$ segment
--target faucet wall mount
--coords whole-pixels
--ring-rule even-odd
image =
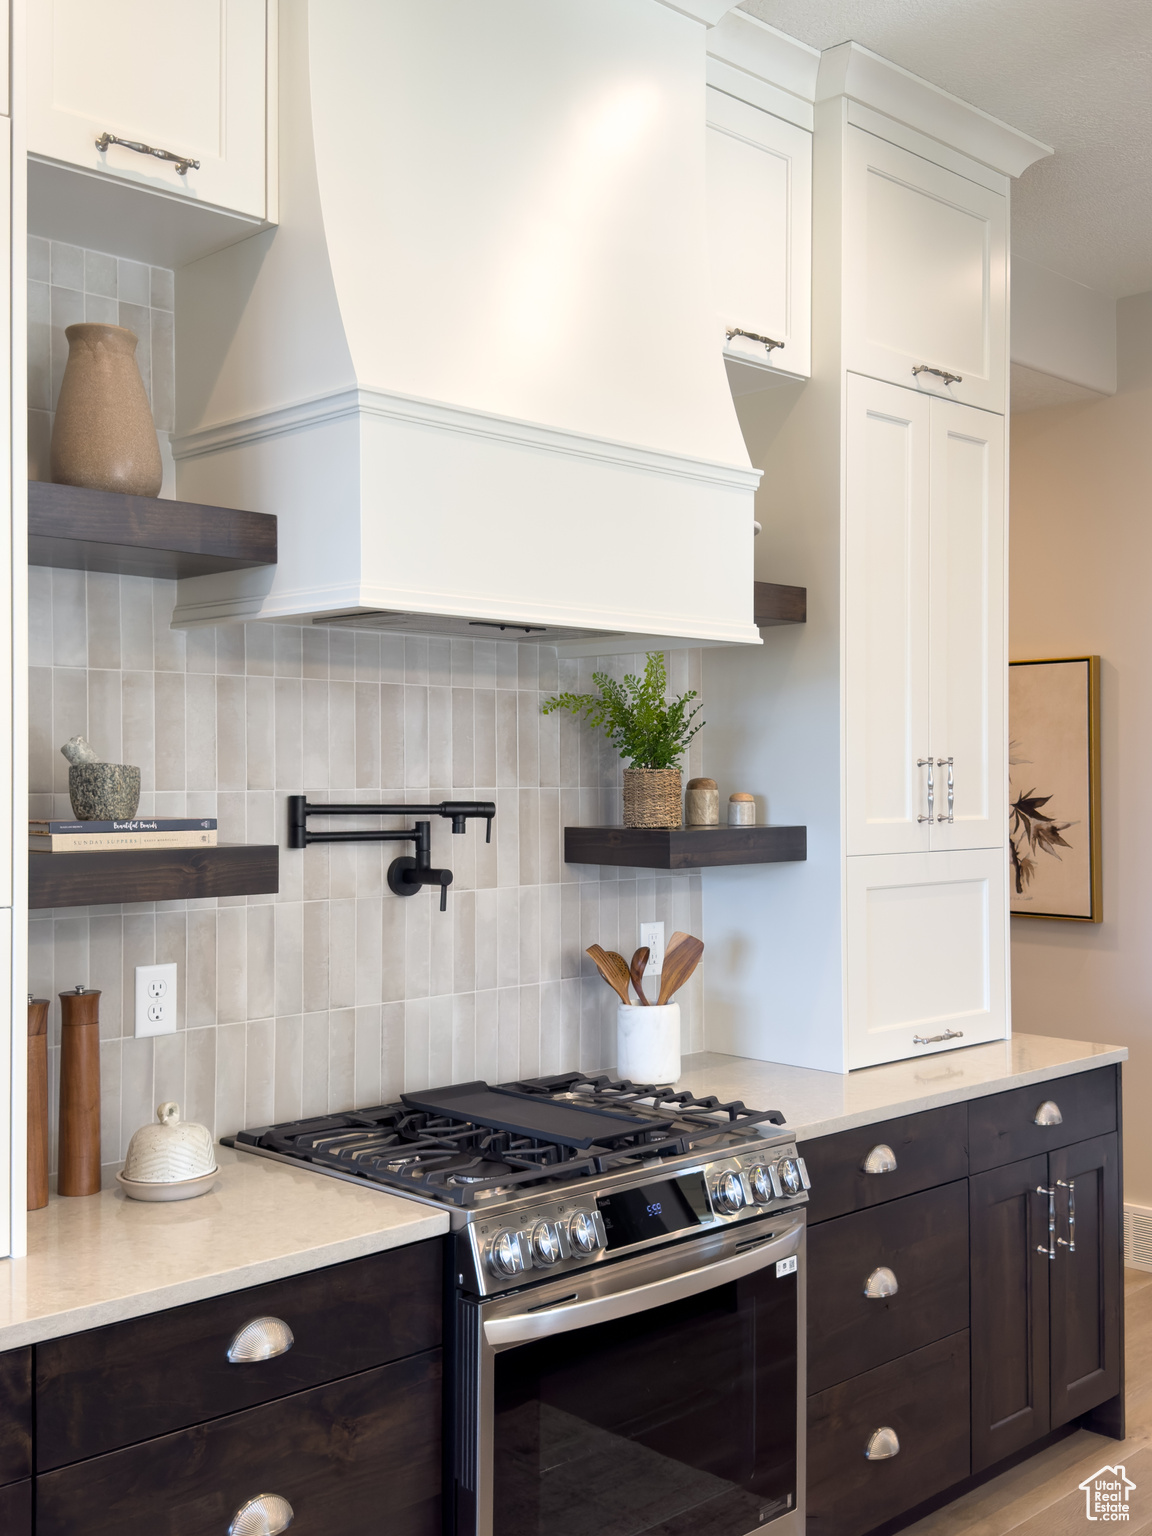
[[[448,887],[454,878],[451,869],[432,867],[430,849],[430,820],[417,820],[411,830],[393,829],[311,832],[306,824],[308,816],[438,816],[451,821],[453,834],[464,834],[469,819],[486,819],[486,842],[490,843],[492,822],[496,813],[495,802],[464,802],[444,801],[434,805],[310,804],[304,795],[288,796],[288,848],[303,849],[314,843],[367,842],[415,842],[415,857],[403,856],[392,860],[387,873],[388,887],[398,896],[415,896],[424,885],[438,886],[440,890],[440,910],[445,912]]]

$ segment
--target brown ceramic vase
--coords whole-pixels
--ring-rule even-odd
[[[106,491],[156,497],[162,485],[162,462],[150,408],[136,359],[137,336],[125,327],[83,322],[66,328],[69,351],[52,430],[50,462],[52,482]]]

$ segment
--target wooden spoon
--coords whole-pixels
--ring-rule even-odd
[[[662,1006],[670,1001],[674,993],[684,985],[698,965],[704,950],[703,941],[678,931],[672,938],[665,952],[658,1003]]]
[[[594,944],[585,951],[593,961],[603,978],[617,993],[623,1003],[628,1006],[633,1006],[628,990],[631,977],[628,964],[620,954],[606,951],[598,944]]]
[[[650,957],[650,948],[646,946],[637,949],[632,958],[630,966],[630,972],[632,984],[640,1001],[643,1006],[650,1006],[643,988],[643,976]]]

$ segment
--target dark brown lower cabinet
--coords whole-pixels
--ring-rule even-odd
[[[33,1529],[32,1520],[32,1481],[26,1480],[0,1488],[0,1531],[6,1536],[32,1536]]]
[[[441,1536],[441,1353],[438,1349],[40,1476],[36,1481],[36,1536],[223,1536],[239,1507],[258,1493],[277,1493],[293,1506],[292,1536]]]
[[[1122,1319],[1123,1299],[1120,1248],[1121,1197],[1116,1133],[1080,1142],[970,1178],[972,1321],[973,1471],[980,1471],[1119,1394],[1121,1387]]]
[[[808,1453],[807,1530],[810,1536],[860,1536],[969,1475],[969,1335],[965,1330],[808,1398]],[[866,1453],[876,1430],[893,1431],[899,1450],[887,1459],[868,1459]]]

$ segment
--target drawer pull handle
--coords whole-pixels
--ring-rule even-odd
[[[1047,1257],[1050,1261],[1054,1261],[1056,1257],[1056,1210],[1055,1205],[1056,1187],[1039,1185],[1036,1189],[1036,1193],[1047,1199],[1048,1228],[1048,1245],[1041,1244],[1037,1245],[1037,1251]]]
[[[1057,1246],[1066,1246],[1070,1255],[1076,1252],[1075,1234],[1076,1225],[1075,1202],[1075,1179],[1066,1180],[1056,1179],[1056,1187],[1068,1189],[1067,1202],[1068,1239],[1057,1238]]]
[[[785,344],[780,341],[736,327],[726,328],[726,339],[731,340],[736,337],[742,337],[764,345],[768,354],[775,349],[783,349]]]
[[[913,1037],[913,1044],[924,1045],[943,1042],[952,1039],[963,1038],[963,1031],[946,1029],[943,1033],[929,1037],[922,1037],[918,1035]]]
[[[95,142],[97,149],[104,154],[112,144],[123,146],[138,153],[174,163],[177,173],[184,177],[190,168],[199,170],[200,162],[193,158],[150,146],[142,142],[120,138],[108,132],[104,132]]]
[[[894,1273],[888,1266],[879,1266],[871,1272],[867,1279],[864,1290],[865,1297],[869,1299],[882,1299],[898,1294],[898,1282]]]
[[[884,1174],[896,1171],[897,1167],[897,1161],[894,1153],[888,1145],[882,1143],[876,1145],[867,1155],[862,1165],[862,1171],[867,1174]]]
[[[950,372],[945,370],[927,365],[918,365],[912,368],[913,377],[922,374],[929,374],[937,377],[946,385],[956,382],[962,382],[962,376]]]
[[[900,1444],[896,1432],[890,1426],[882,1426],[874,1431],[869,1440],[864,1454],[867,1460],[874,1461],[891,1459],[900,1453]]]
[[[1046,1099],[1038,1108],[1034,1116],[1034,1124],[1043,1127],[1056,1126],[1062,1124],[1062,1115],[1058,1105],[1053,1101]]]
[[[229,1345],[227,1356],[230,1363],[254,1363],[268,1360],[287,1353],[294,1345],[294,1336],[288,1323],[271,1315],[254,1319],[241,1328]]]
[[[288,1529],[294,1519],[294,1511],[287,1499],[275,1494],[262,1493],[248,1500],[237,1510],[228,1529],[228,1536],[277,1536]]]

